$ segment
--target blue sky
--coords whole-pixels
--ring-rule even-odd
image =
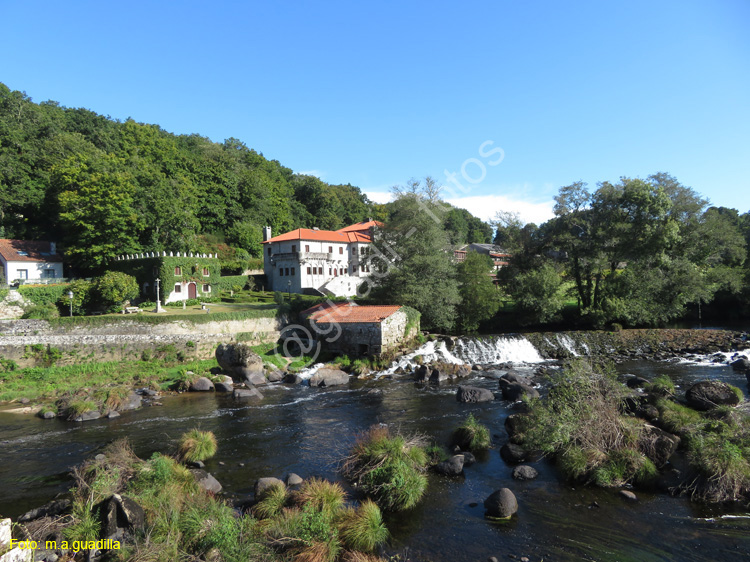
[[[232,136],[299,173],[314,173],[329,182],[355,184],[378,200],[387,199],[389,186],[429,174],[452,187],[447,198],[487,220],[498,210],[518,210],[527,221],[541,222],[550,216],[553,197],[559,187],[581,179],[594,188],[597,182],[667,171],[717,204],[750,211],[750,2],[745,0],[592,2],[225,2],[77,2],[0,1],[0,82],[27,93],[36,103],[50,99],[70,107],[84,107],[115,118],[158,124],[171,133],[198,133],[219,142]],[[462,187],[448,181],[452,173]]]

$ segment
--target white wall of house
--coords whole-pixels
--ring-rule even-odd
[[[201,299],[203,297],[208,297],[212,296],[211,291],[212,289],[208,282],[204,283],[198,283],[194,281],[176,281],[172,286],[168,294],[164,300],[164,303],[178,302],[188,300],[191,298]],[[191,284],[194,291],[194,296],[191,296]],[[162,285],[162,289],[165,289],[165,295],[168,289]]]
[[[270,290],[284,292],[300,293],[307,288],[321,289],[327,283],[339,277],[367,277],[369,271],[362,271],[360,266],[363,248],[370,245],[366,243],[347,243],[320,241],[292,240],[266,244],[264,250],[264,269]],[[357,285],[344,283],[335,283],[336,288],[352,287]]]
[[[31,261],[10,261],[6,262],[0,257],[0,264],[2,265],[6,280],[9,284],[16,279],[35,280],[53,278],[63,278],[63,263],[51,263]]]

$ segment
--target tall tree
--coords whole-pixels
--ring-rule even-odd
[[[459,292],[455,266],[448,250],[448,240],[440,222],[435,220],[435,204],[415,194],[405,194],[391,204],[391,213],[384,227],[376,230],[374,245],[376,253],[371,260],[374,270],[371,280],[374,285],[373,296],[380,301],[411,306],[421,312],[423,326],[429,329],[449,331],[455,327],[456,308],[461,299]]]
[[[494,265],[492,259],[487,255],[472,251],[467,253],[465,260],[458,265],[458,273],[457,277],[461,302],[458,308],[460,324],[463,332],[475,332],[479,327],[480,323],[494,316],[498,311],[500,304],[500,295],[493,282],[494,278],[492,273]]]

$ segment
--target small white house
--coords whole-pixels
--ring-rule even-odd
[[[12,283],[17,280],[25,281],[43,281],[63,277],[63,257],[57,253],[55,242],[0,239],[0,271],[8,284]]]

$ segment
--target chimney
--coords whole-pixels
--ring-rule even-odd
[[[270,226],[266,226],[264,227],[263,228],[263,242],[265,242],[269,240],[272,236],[271,235],[271,228]]]
[[[56,253],[56,242],[50,242],[50,253],[53,255],[57,254]]]

